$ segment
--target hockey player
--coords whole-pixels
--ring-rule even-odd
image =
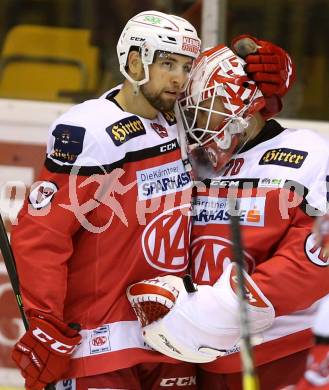
[[[206,168],[198,159],[198,151],[208,162],[206,176],[214,178],[205,183],[206,190],[201,187],[195,200],[195,214],[191,248],[194,280],[198,283],[214,283],[232,257],[232,246],[229,222],[227,218],[227,200],[231,193],[237,198],[236,207],[239,211],[246,266],[254,281],[276,310],[273,325],[261,333],[262,343],[255,346],[254,354],[261,387],[268,390],[279,388],[296,383],[303,373],[308,352],[313,343],[311,328],[320,299],[329,292],[329,257],[317,241],[313,232],[314,217],[327,209],[327,181],[329,166],[328,142],[308,129],[285,129],[275,120],[264,121],[258,112],[261,101],[250,83],[239,70],[239,66],[225,49],[219,48],[216,54],[209,52],[203,56],[204,65],[213,76],[208,79],[203,77],[199,91],[193,80],[200,82],[197,68],[189,87],[197,114],[204,109],[208,110],[188,130],[196,145],[195,164],[201,173]],[[201,374],[201,383],[204,388],[222,386],[235,390],[241,388],[241,363],[239,355],[234,347],[227,355],[203,367]],[[196,125],[203,130],[199,132],[192,128]],[[228,62],[233,65],[233,69],[227,67]],[[212,87],[221,84],[217,91]],[[207,201],[217,199],[217,203]]]
[[[155,389],[163,387],[196,389],[193,364],[182,363],[151,350],[141,337],[139,325],[125,295],[127,286],[139,280],[166,274],[182,275],[187,268],[190,227],[191,179],[182,162],[175,119],[172,110],[177,97],[184,88],[194,59],[199,54],[200,42],[194,28],[183,19],[153,11],[138,14],[128,22],[122,33],[117,46],[120,68],[126,79],[123,84],[104,94],[101,98],[88,101],[74,107],[54,122],[50,129],[45,165],[39,180],[33,187],[19,217],[18,226],[12,231],[12,242],[21,285],[21,289],[30,328],[14,348],[13,357],[25,378],[27,388],[39,390],[49,383],[65,378],[57,384],[57,389],[70,387],[82,390],[90,388]],[[272,78],[283,72],[280,67],[264,76]],[[285,85],[286,75],[272,85],[279,87]],[[286,62],[286,53],[280,53],[278,58]]]
[[[264,98],[253,81],[245,74],[242,61],[227,47],[219,46],[203,53],[197,61],[187,88],[186,97],[180,102],[190,145],[190,155],[195,176],[204,181],[198,185],[195,197],[191,248],[192,278],[198,284],[197,291],[190,285],[187,293],[177,277],[172,276],[158,279],[150,284],[159,286],[159,294],[148,294],[147,281],[144,290],[128,289],[128,297],[139,314],[144,313],[143,335],[146,341],[159,351],[186,361],[209,362],[202,365],[199,386],[203,389],[241,389],[241,366],[239,352],[239,339],[235,285],[235,277],[231,263],[233,259],[228,198],[235,199],[235,212],[239,213],[244,249],[245,267],[251,277],[246,277],[249,302],[248,310],[255,346],[254,353],[261,389],[272,390],[295,384],[303,374],[306,358],[313,341],[310,328],[317,308],[321,300],[329,291],[329,258],[312,233],[314,217],[326,209],[327,193],[326,184],[329,163],[328,142],[308,129],[286,129],[274,120],[265,120],[261,114]],[[159,312],[149,320],[147,308],[137,301],[142,297],[146,300],[164,302],[166,315],[158,321],[151,321],[162,316]],[[188,337],[188,326],[192,326],[193,332]],[[162,292],[173,289],[173,296]]]
[[[139,13],[129,21],[122,32],[117,47],[120,69],[126,79],[124,84],[104,94],[101,98],[87,101],[74,107],[54,122],[50,129],[46,161],[39,181],[35,184],[19,216],[18,226],[12,232],[12,242],[20,280],[22,294],[30,328],[14,348],[13,357],[25,377],[27,389],[43,389],[46,384],[67,378],[57,384],[57,389],[70,387],[85,390],[89,388],[156,389],[164,383],[195,388],[195,375],[193,364],[178,363],[149,349],[140,336],[139,325],[124,294],[127,286],[135,281],[169,273],[181,275],[188,265],[188,253],[190,226],[191,179],[182,162],[175,120],[172,110],[178,96],[185,86],[194,60],[199,54],[200,41],[193,26],[182,18],[153,11]]]

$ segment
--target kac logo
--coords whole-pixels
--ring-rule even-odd
[[[233,260],[232,242],[226,238],[214,236],[200,236],[192,242],[191,246],[192,260],[192,273],[194,280],[198,283],[203,283],[212,284],[216,282],[223,272],[224,268]],[[255,259],[244,250],[244,260],[247,272],[252,273],[255,267]]]
[[[58,189],[55,183],[54,183],[46,181],[39,183],[36,187],[32,189],[29,195],[29,202],[32,206],[34,209],[38,209],[38,210],[47,206],[51,201],[53,197],[58,190]]]
[[[319,266],[324,267],[328,266],[329,264],[329,257],[328,253],[326,253],[325,249],[318,245],[316,241],[315,234],[313,233],[306,238],[305,245],[305,252],[309,260],[313,263]]]
[[[180,272],[186,269],[188,265],[188,255],[191,229],[190,206],[188,203],[174,208],[159,215],[150,222],[146,227],[143,233],[142,240],[142,246],[145,258],[152,267],[165,272]]]

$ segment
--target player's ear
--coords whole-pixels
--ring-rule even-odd
[[[141,80],[144,73],[141,57],[138,51],[133,50],[129,53],[127,62],[128,72],[134,80]]]

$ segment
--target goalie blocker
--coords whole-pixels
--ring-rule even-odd
[[[240,336],[239,311],[239,299],[237,294],[236,265],[232,263],[227,266],[219,280],[213,286],[205,285],[198,285],[195,293],[188,293],[181,278],[174,276],[166,276],[139,282],[132,285],[127,289],[127,296],[141,325],[145,342],[155,350],[173,358],[184,361],[198,363],[210,362],[232,350],[238,347]],[[275,315],[274,309],[271,303],[264,295],[248,274],[244,272],[245,278],[246,294],[248,302],[247,307],[250,330],[253,337],[253,343],[258,344],[263,341],[262,332],[272,325]]]

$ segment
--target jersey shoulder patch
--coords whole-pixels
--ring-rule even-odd
[[[132,115],[121,119],[110,125],[110,126],[106,127],[106,131],[110,137],[113,142],[115,146],[119,146],[133,138],[146,134],[146,130],[140,118],[136,115]]]
[[[76,126],[65,124],[58,124],[52,132],[52,134],[54,137],[54,144],[53,149],[50,154],[52,158],[62,162],[67,163],[73,164],[77,159],[78,155],[80,155],[83,149],[83,144],[86,131],[85,127]]]
[[[170,111],[168,112],[164,112],[162,113],[164,118],[168,124],[170,126],[175,125],[177,123],[176,116],[174,111]]]

